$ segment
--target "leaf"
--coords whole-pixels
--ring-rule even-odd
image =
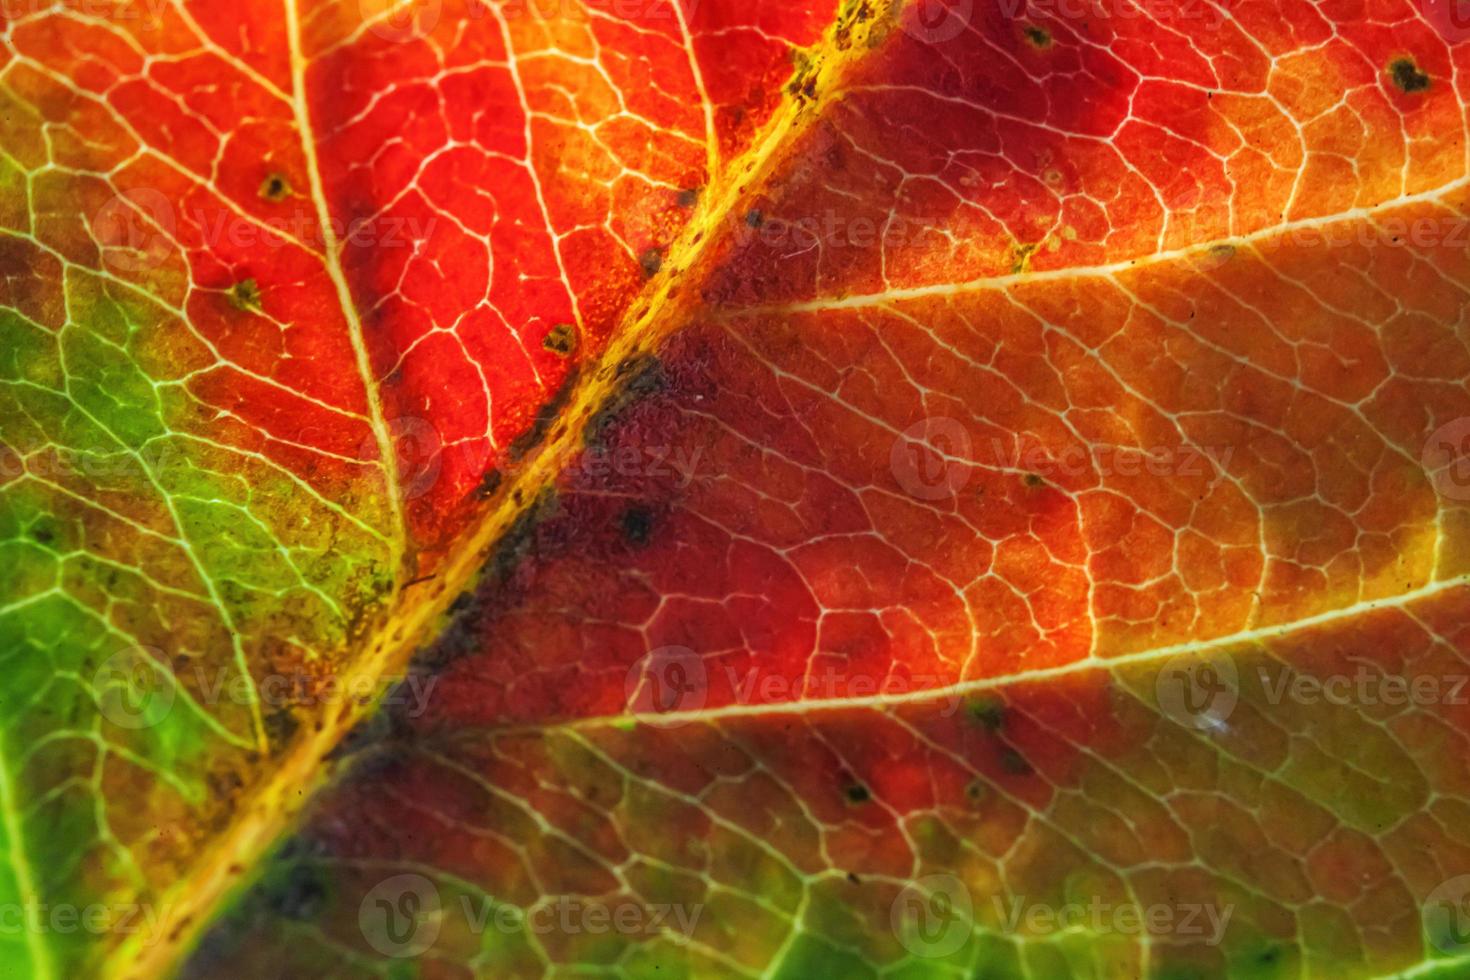
[[[287,1],[283,4],[128,3],[5,4],[0,14],[0,547],[4,725],[0,753],[0,948],[9,976],[148,975],[164,971],[303,800],[325,754],[402,674],[419,629],[442,613],[485,543],[517,513],[507,471],[522,466],[681,226],[699,211],[724,163],[746,151],[778,106],[792,48],[815,40],[826,17],[765,2],[622,6]]]
[[[551,447],[581,450],[493,553],[478,588],[419,662],[437,686],[401,696],[344,745],[332,780],[252,889],[203,941],[184,974],[685,977],[1451,977],[1465,975],[1467,658],[1466,377],[1467,206],[1462,41],[1432,5],[1276,4],[1063,7],[954,4],[846,8],[823,53],[794,77],[779,152],[764,152],[664,261],[677,269],[609,349],[621,380],[591,412],[584,396]]]

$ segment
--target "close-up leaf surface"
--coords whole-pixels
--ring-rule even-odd
[[[0,6],[0,352],[0,651],[0,958],[13,976],[1310,978],[1470,977],[1470,189],[1466,30],[1430,0],[1217,2],[614,0],[290,1],[232,7],[187,2]]]

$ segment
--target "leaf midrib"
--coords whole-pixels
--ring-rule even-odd
[[[579,376],[566,410],[547,440],[533,450],[432,579],[399,585],[393,607],[373,632],[371,646],[344,674],[344,684],[363,678],[376,681],[405,665],[421,641],[433,634],[454,598],[475,580],[497,544],[554,481],[582,443],[587,424],[621,386],[618,366],[649,350],[688,321],[698,310],[699,290],[679,283],[697,280],[728,221],[746,199],[746,192],[772,175],[799,134],[822,116],[807,98],[787,88],[779,106],[749,149],[709,176],[712,193],[703,195],[693,217],[669,248],[663,268],[625,312],[605,349]],[[169,938],[149,948],[125,943],[114,959],[119,973],[156,977],[175,971],[228,893],[243,883],[229,869],[243,864],[253,876],[259,858],[297,818],[302,802],[322,775],[323,758],[372,707],[353,706],[351,712],[324,720],[323,728],[283,759],[240,819],[213,845],[211,853],[177,889],[181,901],[166,906],[160,932]],[[765,706],[733,706],[688,713],[695,722],[742,715],[795,713],[898,705],[1089,671],[1150,662],[1185,652],[1283,635],[1383,608],[1395,608],[1468,583],[1459,577],[1389,598],[1356,604],[1291,623],[1111,658],[1089,658],[1059,667],[1012,674],[896,696],[867,699],[822,699]],[[396,556],[407,555],[407,537],[396,460],[358,316],[333,237],[305,96],[306,62],[301,50],[297,0],[286,0],[294,93],[292,104],[307,156],[313,201],[328,241],[324,261],[344,313],[371,410],[371,420],[393,496]],[[1120,272],[1143,263],[1182,258],[1212,244],[1204,242],[1166,253],[1151,253],[1102,267],[1035,272],[777,306],[720,311],[720,317],[870,306],[1010,284]],[[866,42],[870,34],[893,29],[905,0],[885,0],[886,10],[857,23],[857,5],[846,5],[810,54],[808,74],[818,92],[827,93],[872,50]],[[1470,181],[1467,177],[1428,192],[1301,223],[1286,223],[1220,241],[1231,243],[1269,237],[1291,227],[1349,220],[1386,208],[1441,195]],[[579,728],[641,720],[636,716],[620,715],[581,719],[534,729]]]
[[[698,290],[679,290],[679,283],[721,239],[712,232],[724,227],[751,187],[764,181],[783,158],[780,152],[819,117],[805,97],[788,88],[758,137],[742,155],[726,162],[723,181],[711,174],[711,185],[723,192],[704,196],[690,221],[669,248],[662,268],[624,315],[605,350],[580,373],[565,413],[547,440],[527,454],[514,476],[500,487],[497,500],[461,538],[438,572],[428,579],[404,582],[399,568],[394,606],[371,631],[368,652],[350,659],[338,681],[346,690],[363,681],[376,682],[405,666],[422,641],[430,637],[454,599],[477,578],[496,545],[556,478],[581,444],[588,424],[623,382],[617,367],[680,327],[698,299]],[[292,825],[321,776],[324,758],[373,707],[349,703],[349,710],[320,719],[321,727],[283,756],[226,830],[165,898],[157,932],[164,940],[147,946],[138,935],[120,945],[103,969],[110,975],[150,978],[175,974],[226,897],[253,879],[260,856]],[[396,464],[356,310],[337,255],[304,99],[305,60],[301,48],[296,0],[286,0],[297,121],[306,150],[313,197],[327,240],[325,262],[349,326],[360,375],[367,381],[374,432],[386,462]],[[862,40],[886,23],[881,15],[856,25],[856,7],[836,17],[811,55],[807,74],[824,91],[871,50]],[[395,520],[402,526],[403,514],[396,474],[392,472]],[[406,531],[398,532],[396,555],[406,553]],[[905,0],[888,0],[891,15]],[[837,39],[846,27],[847,42]]]

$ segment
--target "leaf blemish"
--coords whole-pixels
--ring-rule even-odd
[[[290,184],[282,174],[272,173],[265,178],[260,187],[259,192],[260,197],[273,203],[282,201],[293,194]]]
[[[1394,83],[1403,91],[1407,93],[1422,91],[1428,88],[1430,84],[1430,77],[1421,71],[1411,58],[1401,58],[1392,62],[1389,70]]]
[[[258,312],[261,308],[262,294],[256,279],[250,278],[236,283],[230,290],[228,295],[230,304],[235,308],[243,312]]]
[[[645,277],[650,279],[657,274],[662,267],[664,257],[662,248],[654,247],[646,250],[639,256],[639,264]]]
[[[623,512],[619,519],[619,524],[624,538],[631,544],[635,546],[641,546],[647,543],[651,536],[655,520],[653,513],[645,507],[633,506]]]
[[[986,697],[973,700],[966,704],[966,718],[992,732],[998,731],[1004,727],[1006,719],[1006,711],[1004,703],[999,699],[991,697]]]
[[[1001,755],[1000,762],[1004,771],[1013,775],[1031,775],[1034,771],[1032,767],[1020,753],[1013,749],[1007,749]]]
[[[577,338],[575,325],[570,323],[558,323],[547,333],[543,340],[543,348],[563,357],[569,356],[577,347]]]

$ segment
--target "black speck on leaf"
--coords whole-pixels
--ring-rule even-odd
[[[231,305],[240,311],[258,311],[261,307],[262,294],[256,279],[250,278],[236,283],[229,292],[229,300]]]
[[[1422,91],[1428,88],[1430,84],[1430,77],[1421,71],[1411,58],[1401,58],[1394,61],[1390,66],[1390,72],[1394,82],[1401,90],[1407,93]]]
[[[569,356],[577,347],[577,338],[575,325],[570,323],[558,323],[543,337],[543,347],[548,350],[560,356]]]
[[[636,546],[640,546],[647,543],[651,535],[654,522],[654,516],[648,509],[634,506],[626,509],[618,520],[624,537],[630,543]]]
[[[657,274],[662,267],[664,257],[662,249],[656,248],[651,248],[644,251],[639,258],[639,263],[645,277],[651,278]]]
[[[992,732],[1000,730],[1005,725],[1005,704],[997,698],[985,697],[970,701],[966,706],[966,715],[970,720]]]
[[[864,785],[860,783],[853,783],[847,787],[845,793],[849,803],[855,805],[860,805],[868,802],[871,798],[871,794],[868,788]]]
[[[290,185],[284,176],[278,173],[272,173],[265,178],[259,190],[259,196],[267,201],[279,202],[291,195],[292,191]]]
[[[1014,775],[1031,775],[1034,770],[1022,755],[1013,749],[1007,749],[1001,756],[1000,761],[1003,769],[1008,773]]]

